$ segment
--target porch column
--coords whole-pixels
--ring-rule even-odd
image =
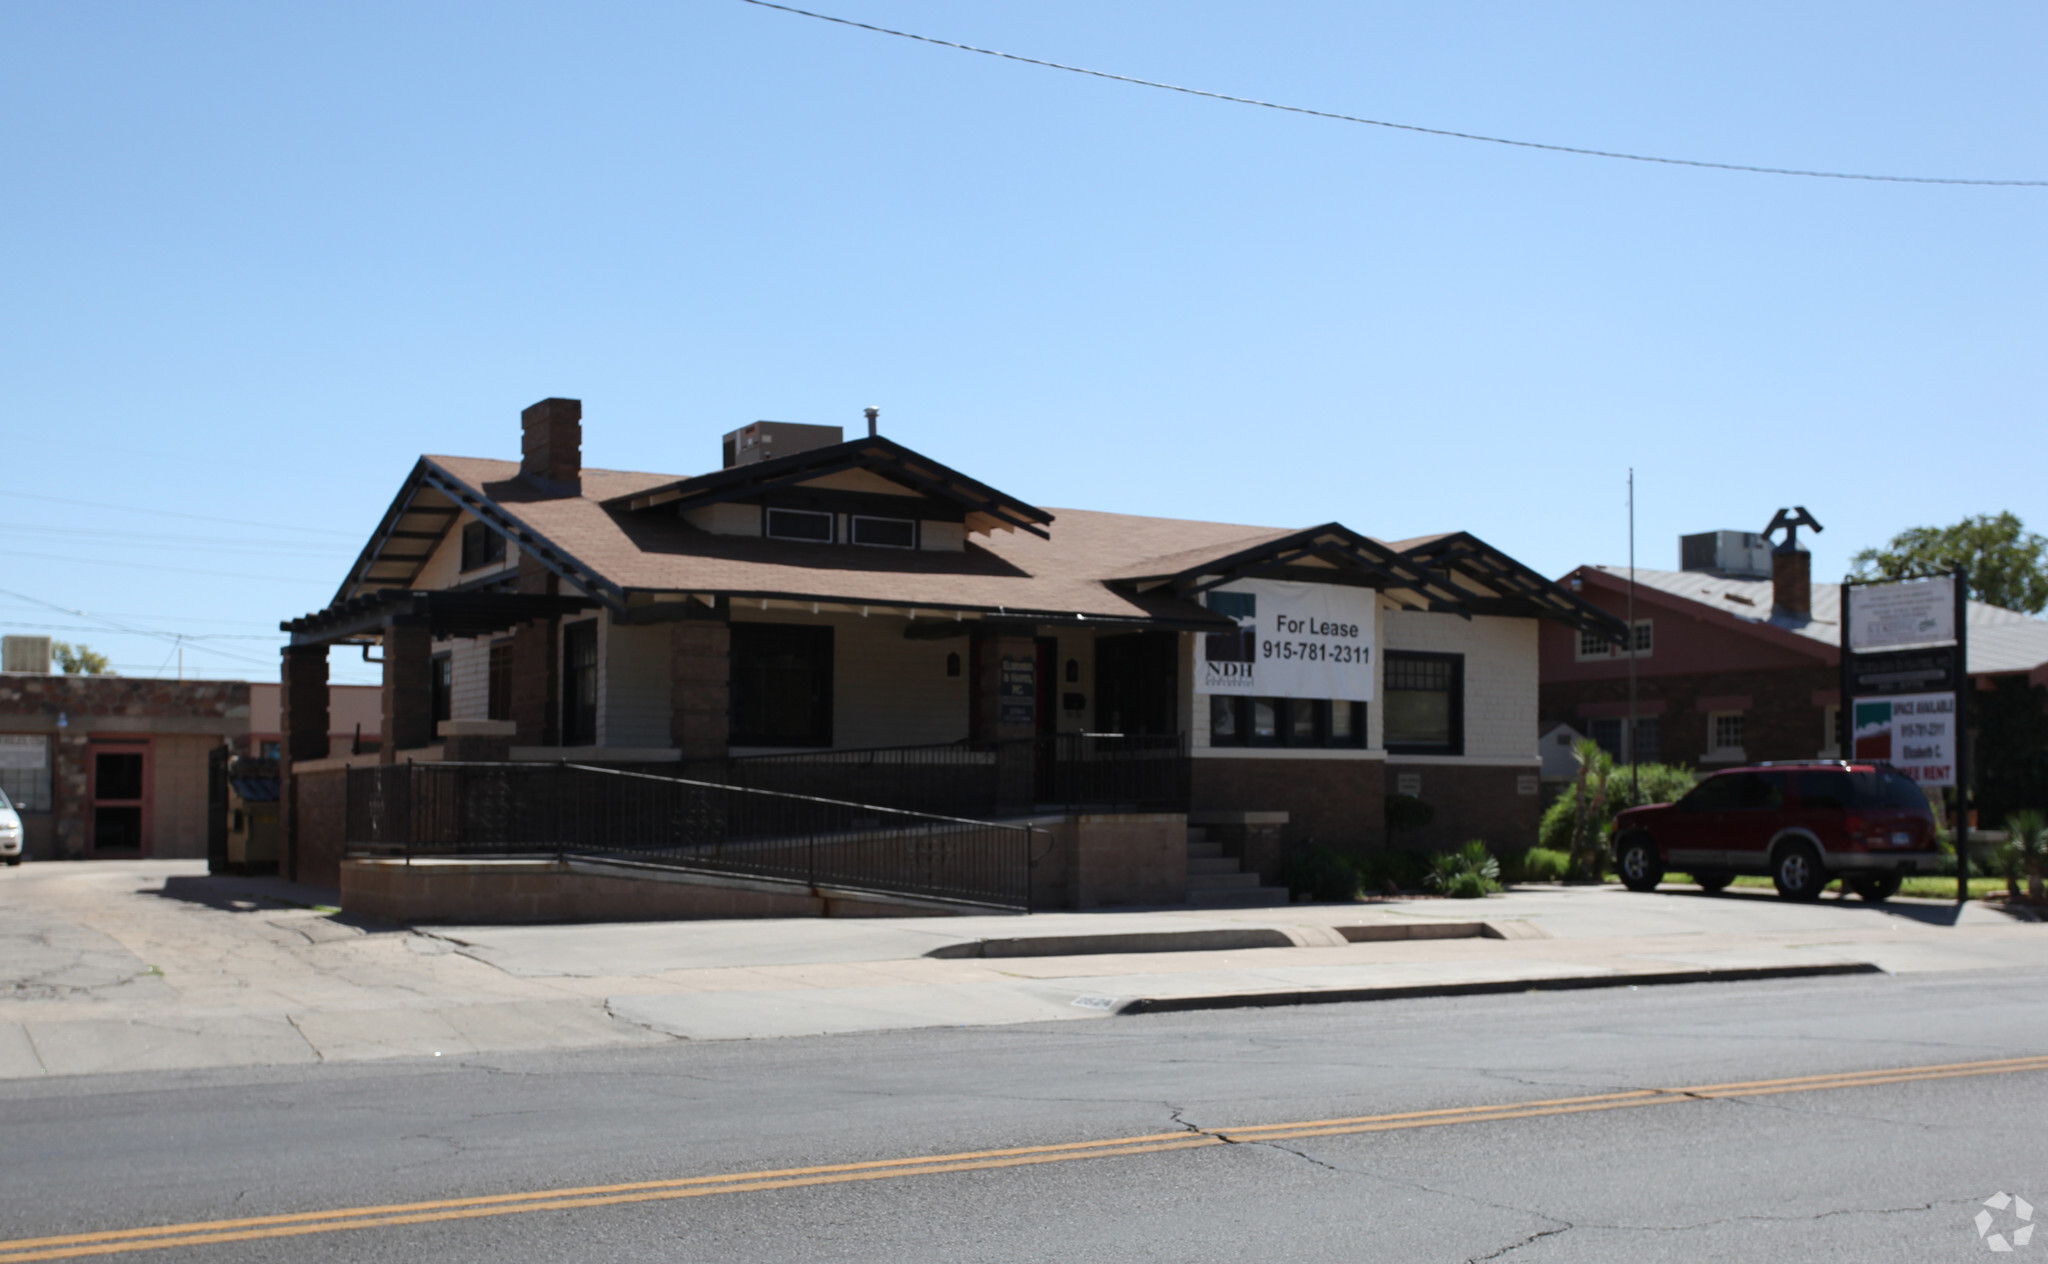
[[[322,645],[287,646],[282,652],[281,708],[282,756],[287,761],[306,761],[324,759],[330,755],[329,673],[328,646]]]
[[[727,754],[730,725],[730,624],[705,618],[680,620],[670,624],[671,682],[671,739],[684,760],[724,758]]]
[[[1036,642],[1031,635],[997,633],[983,636],[976,647],[978,663],[974,690],[977,730],[983,739],[997,743],[999,809],[1028,811],[1036,800],[1037,760],[1033,744],[1025,740],[1038,736],[1035,702]],[[1032,688],[1008,699],[1009,706],[1005,708],[1004,683],[1006,666],[1011,677],[1021,688],[1020,671],[1032,675]]]
[[[516,727],[515,744],[529,746],[556,746],[560,743],[558,619],[551,617],[522,624],[514,629],[511,711]],[[522,554],[519,561],[518,590],[522,594],[555,595],[559,592],[558,579],[535,560]]]
[[[383,641],[384,657],[382,695],[383,740],[380,750],[380,764],[396,763],[399,751],[424,748],[433,742],[431,644],[431,631],[424,622],[394,619],[386,624]]]
[[[329,754],[330,713],[328,645],[291,645],[283,648],[281,661],[280,726],[282,737],[280,756],[282,845],[279,872],[290,881],[298,879],[300,848],[300,826],[296,788],[292,775],[293,762],[325,759]]]

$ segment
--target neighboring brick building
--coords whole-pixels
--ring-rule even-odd
[[[327,609],[287,622],[282,719],[290,860],[300,878],[326,878],[343,848],[340,773],[347,764],[475,760],[683,766],[776,757],[792,788],[827,797],[845,752],[896,747],[891,761],[967,766],[960,752],[1034,742],[1041,754],[993,777],[996,811],[1030,817],[1072,745],[1146,738],[1187,770],[1174,827],[1190,814],[1272,879],[1274,835],[1359,848],[1381,844],[1385,795],[1407,789],[1436,808],[1435,824],[1402,840],[1430,847],[1481,835],[1504,847],[1533,842],[1537,816],[1538,623],[1554,620],[1568,635],[1621,636],[1621,624],[1468,534],[1387,543],[1334,523],[1297,530],[1037,507],[877,435],[843,441],[839,428],[762,422],[726,436],[723,468],[696,477],[583,468],[580,403],[556,398],[525,410],[520,460],[422,456]],[[384,677],[380,751],[345,757],[324,709],[327,654],[333,645],[381,646]],[[1178,899],[1180,878],[1121,882],[1130,900]],[[1069,870],[1109,873],[1081,842]],[[879,794],[871,781],[839,793]]]
[[[249,730],[250,684],[238,681],[170,681],[103,676],[0,673],[0,784],[21,811],[30,859],[207,856],[208,755],[225,743],[242,744]]]
[[[1772,578],[1706,567],[1680,571],[1636,570],[1638,756],[1643,760],[1710,768],[1751,761],[1840,757],[1839,584],[1812,584],[1809,553],[1782,549],[1770,555]],[[1593,737],[1619,759],[1626,755],[1625,720],[1629,713],[1627,656],[1619,648],[1554,624],[1541,628],[1541,728],[1562,724]],[[2041,686],[2048,686],[2048,622],[1973,601],[1968,611],[1968,668],[1980,695],[2035,691],[2034,712],[2041,711]],[[1628,608],[1628,573],[1624,568],[1588,566],[1573,570],[1559,581],[1593,605],[1622,618]]]

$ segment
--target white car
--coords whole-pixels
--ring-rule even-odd
[[[20,865],[23,854],[23,826],[20,818],[3,790],[0,790],[0,860],[9,866]]]

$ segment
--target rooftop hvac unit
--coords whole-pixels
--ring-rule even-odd
[[[723,436],[724,468],[747,465],[841,443],[844,439],[842,427],[777,421],[759,421]]]
[[[0,638],[0,671],[49,675],[52,658],[52,638],[48,637],[10,635]]]
[[[1680,540],[1681,569],[1686,572],[1708,573],[1726,578],[1767,579],[1772,575],[1771,545],[1764,536],[1752,532],[1722,530],[1682,536]]]

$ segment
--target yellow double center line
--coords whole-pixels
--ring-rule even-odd
[[[2048,1070],[2048,1056],[2029,1057],[1671,1088],[1644,1089],[1566,1098],[1206,1130],[1186,1130],[1071,1143],[506,1194],[240,1218],[0,1241],[0,1264],[62,1259],[470,1219],[1033,1165],[1209,1147],[1563,1115],[1724,1098],[1735,1098]]]

